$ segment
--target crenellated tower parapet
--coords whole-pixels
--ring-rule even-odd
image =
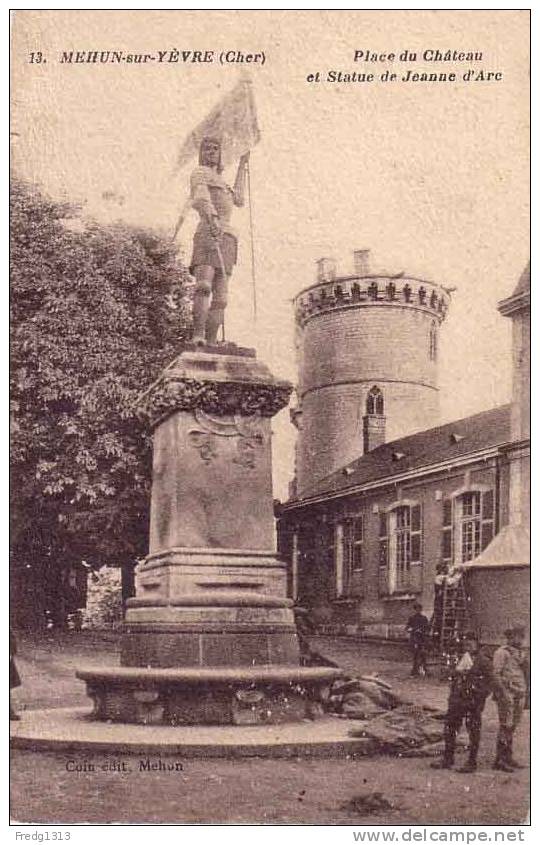
[[[332,281],[318,282],[300,292],[295,299],[295,318],[302,328],[310,319],[336,310],[367,307],[400,307],[419,310],[430,315],[441,323],[446,316],[450,302],[450,295],[443,287],[432,282],[411,277],[399,277],[373,275],[361,277],[355,275],[339,277]]]

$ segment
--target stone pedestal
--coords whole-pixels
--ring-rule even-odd
[[[149,555],[136,573],[136,597],[128,601],[121,653],[121,670],[78,674],[87,682],[98,718],[128,721],[183,723],[250,723],[295,720],[319,712],[315,703],[321,696],[321,688],[340,672],[299,667],[299,650],[291,602],[286,596],[286,568],[275,555],[271,466],[271,417],[288,403],[291,385],[276,379],[252,352],[230,345],[208,349],[187,348],[162,374],[141,399],[141,408],[153,429],[154,452]]]

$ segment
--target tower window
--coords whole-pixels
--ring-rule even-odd
[[[382,392],[377,386],[373,386],[368,393],[366,404],[366,412],[368,416],[376,415],[380,416],[384,415],[384,400]]]
[[[437,356],[437,327],[435,322],[433,322],[430,329],[429,338],[429,354],[430,360],[436,360]]]

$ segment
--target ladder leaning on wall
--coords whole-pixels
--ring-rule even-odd
[[[440,584],[440,591],[438,599],[435,603],[433,619],[431,623],[432,637],[440,660],[450,666],[454,661],[459,649],[459,643],[468,626],[467,600],[462,577],[454,575],[455,576],[445,576]]]

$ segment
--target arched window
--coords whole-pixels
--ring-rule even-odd
[[[429,340],[429,354],[430,360],[436,360],[437,356],[437,326],[436,322],[433,322],[430,329]]]
[[[443,500],[443,521],[441,554],[442,562],[447,566],[457,565],[471,561],[481,553],[491,541],[494,535],[494,492],[490,489],[473,489]]]
[[[366,404],[366,412],[368,416],[376,415],[380,416],[384,415],[384,400],[382,392],[377,386],[373,386],[368,393]]]
[[[398,504],[379,514],[379,585],[381,594],[388,594],[421,591],[422,565],[422,508],[421,503],[408,503]]]

